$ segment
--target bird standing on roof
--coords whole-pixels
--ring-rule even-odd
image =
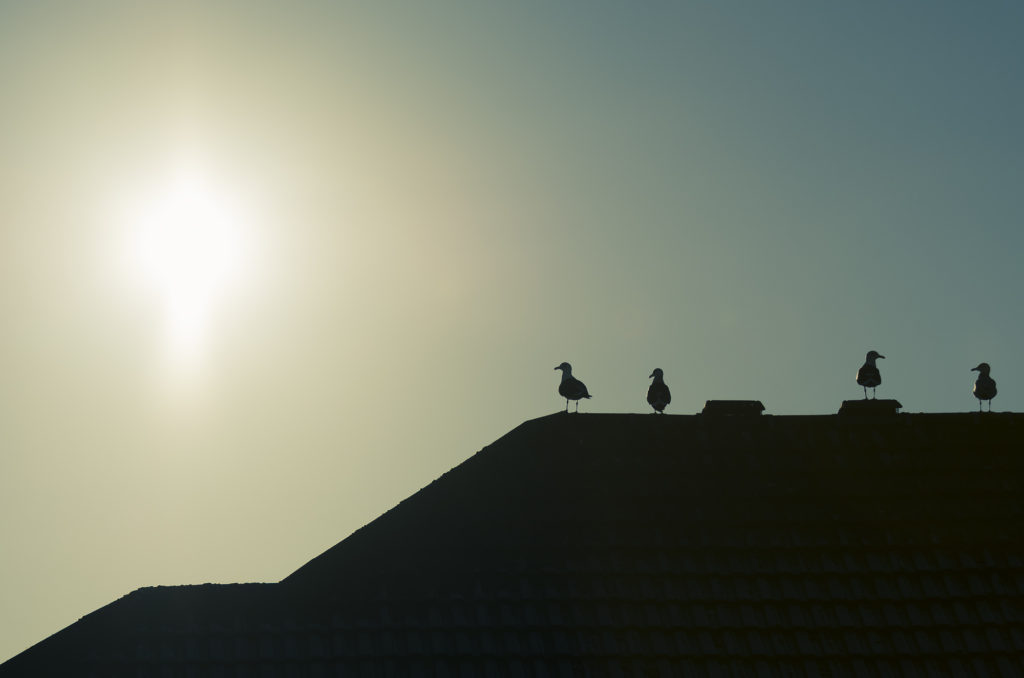
[[[979,375],[975,383],[973,390],[975,397],[979,399],[979,411],[982,411],[982,402],[987,400],[989,404],[989,411],[991,411],[991,401],[997,394],[996,382],[989,376],[990,371],[990,367],[988,363],[982,362],[976,367],[971,369],[971,371],[978,371]]]
[[[647,402],[653,407],[656,412],[663,414],[665,408],[671,401],[670,389],[664,381],[662,368],[656,368],[649,377],[654,379],[649,387],[647,395]]]
[[[562,371],[562,376],[558,391],[560,395],[566,398],[566,412],[568,412],[568,405],[570,399],[576,401],[576,412],[578,412],[578,401],[582,398],[592,398],[584,383],[572,376],[572,368],[569,363],[564,362],[553,369]]]
[[[856,382],[864,388],[865,399],[868,398],[866,389],[870,386],[873,390],[872,396],[874,397],[876,388],[881,382],[880,372],[876,365],[876,359],[886,357],[873,350],[867,353],[865,362],[858,371],[856,377]]]

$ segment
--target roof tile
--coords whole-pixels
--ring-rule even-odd
[[[880,606],[887,625],[893,627],[904,627],[910,625],[910,620],[907,612],[902,605],[887,602]]]
[[[820,644],[815,636],[810,633],[801,630],[796,632],[795,635],[799,652],[804,655],[820,656],[822,652]]]
[[[866,631],[867,646],[871,653],[890,655],[894,653],[895,643],[895,639],[890,633],[883,634],[877,629],[873,628]]]
[[[992,588],[987,580],[987,578],[979,574],[969,574],[967,577],[969,589],[972,595],[977,596],[989,596],[993,594]]]
[[[1015,657],[1011,656],[1001,656],[996,658],[996,664],[999,670],[999,675],[1007,676],[1024,675],[1024,659],[1019,655]]]
[[[858,627],[862,624],[859,615],[855,616],[856,612],[846,605],[842,604],[838,604],[835,608],[839,624],[843,627]]]
[[[953,600],[952,605],[958,624],[965,626],[976,626],[980,624],[980,619],[975,610],[973,605],[969,605],[960,600]]]
[[[700,650],[700,652],[706,655],[715,655],[719,654],[720,650],[714,637],[709,631],[698,631],[696,635]]]
[[[1002,628],[994,627],[987,627],[984,632],[990,648],[997,652],[1008,652],[1012,651],[1013,645],[1011,640]]]
[[[863,626],[869,628],[876,628],[884,625],[884,619],[876,608],[870,605],[862,604],[857,607],[863,621]]]
[[[973,657],[971,660],[971,665],[974,669],[975,674],[979,676],[988,676],[997,675],[995,669],[995,663],[988,661],[982,657]]]
[[[1011,640],[1011,646],[1015,652],[1024,653],[1024,629],[1019,626],[1013,626],[1009,628]]]
[[[773,654],[770,641],[766,637],[766,635],[758,631],[754,630],[746,633],[746,644],[750,649],[750,653],[756,656],[765,656]]]
[[[899,678],[903,676],[903,672],[899,666],[893,662],[885,659],[879,659],[875,661],[874,666],[877,670],[878,674],[883,678]]]
[[[778,655],[794,655],[798,654],[797,644],[794,636],[789,634],[777,633],[773,633],[771,636],[772,645],[774,649],[774,653]]]
[[[980,654],[986,653],[989,649],[983,635],[978,633],[974,628],[964,628],[961,631],[966,646],[971,653]]]
[[[1017,572],[1015,573],[1018,578],[1017,586],[1013,581],[1012,576],[1006,576],[1006,573],[995,571],[989,572],[988,580],[995,594],[1001,596],[1015,596],[1024,591],[1024,574]]]

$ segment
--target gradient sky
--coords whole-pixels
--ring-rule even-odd
[[[870,348],[885,354],[878,397],[895,397],[911,412],[973,411],[971,366],[987,360],[1000,387],[995,410],[1024,410],[1022,177],[1024,173],[1024,6],[1016,2],[372,2],[0,2],[0,660],[6,659],[89,612],[141,586],[278,580],[523,421],[562,409],[554,366],[569,360],[594,395],[582,412],[646,412],[647,374],[661,366],[675,395],[669,413],[695,414],[707,398],[761,398],[770,414],[827,414],[862,393],[852,377]],[[179,274],[211,246],[192,226],[185,244],[161,241],[140,255],[140,232],[192,215],[175,196],[182,185],[193,185],[232,260],[197,277]],[[184,247],[176,269],[160,257]]]

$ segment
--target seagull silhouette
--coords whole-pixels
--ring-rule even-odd
[[[856,377],[856,382],[864,388],[865,399],[868,399],[867,392],[867,388],[870,387],[874,390],[872,396],[874,397],[876,388],[881,382],[880,372],[876,365],[876,359],[886,357],[873,350],[867,353],[865,362],[858,371]]]
[[[990,370],[990,364],[983,362],[976,367],[971,369],[971,371],[978,371],[979,375],[975,383],[973,390],[975,397],[979,399],[979,411],[982,411],[982,402],[987,400],[989,405],[988,411],[991,411],[991,401],[997,394],[996,382],[989,376]]]
[[[649,387],[647,395],[647,402],[653,407],[656,412],[663,414],[665,408],[671,401],[671,396],[669,388],[664,381],[662,369],[656,368],[649,377],[654,379]]]
[[[560,395],[566,398],[566,412],[568,412],[569,399],[576,401],[576,412],[578,412],[579,399],[584,398],[592,398],[589,393],[585,384],[572,376],[572,368],[569,363],[564,362],[553,369],[562,371],[562,376],[558,391]]]

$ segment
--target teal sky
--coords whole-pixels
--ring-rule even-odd
[[[0,2],[0,661],[141,585],[278,580],[521,422],[562,409],[554,366],[567,360],[594,395],[581,412],[646,412],[647,374],[661,366],[674,397],[669,413],[695,414],[707,399],[761,399],[770,414],[827,414],[862,393],[852,377],[870,348],[885,354],[878,396],[896,398],[911,412],[974,411],[972,366],[987,360],[1000,389],[994,410],[1024,410],[1022,227],[1024,7],[1012,2],[430,2],[186,2],[163,6],[124,2]],[[179,200],[181,185],[198,186],[191,202]]]

